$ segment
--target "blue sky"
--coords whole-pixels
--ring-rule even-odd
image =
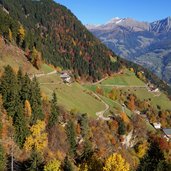
[[[142,21],[150,21],[148,22],[154,21],[160,19],[166,18],[167,16],[171,16],[171,0],[54,0],[57,2],[65,6],[71,10],[83,24],[100,24],[105,23],[111,19],[112,18],[117,17],[124,18],[129,17]]]

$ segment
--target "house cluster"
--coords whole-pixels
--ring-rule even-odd
[[[161,128],[163,132],[164,133],[164,137],[168,140],[167,141],[171,140],[171,128],[164,128],[162,129],[161,125],[161,123],[153,123],[153,125],[155,129],[160,130]]]
[[[62,79],[64,83],[71,83],[71,79],[72,81],[70,74],[67,72],[61,72],[60,78]]]
[[[151,92],[155,93],[159,93],[159,89],[155,87],[155,86],[150,83],[147,84],[148,88],[148,91]]]
[[[162,131],[164,134],[164,138],[168,139],[167,140],[167,141],[171,141],[171,128],[162,128],[162,126],[160,122],[154,122],[156,123],[151,123],[156,130],[162,130]],[[140,116],[145,119],[145,120],[149,122],[149,121],[146,114],[144,113],[139,112],[141,111],[135,110],[134,113],[138,115],[142,115]]]

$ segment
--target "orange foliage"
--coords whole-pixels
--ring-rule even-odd
[[[96,93],[100,94],[101,95],[105,94],[104,93],[102,88],[98,87],[96,89]]]
[[[132,111],[136,110],[135,109],[135,98],[132,94],[130,97],[130,99],[128,105],[129,109]]]
[[[129,123],[129,119],[125,113],[123,112],[121,112],[120,115],[123,121],[128,124]]]

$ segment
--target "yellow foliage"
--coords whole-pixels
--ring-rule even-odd
[[[47,133],[45,133],[45,122],[43,121],[38,120],[37,123],[30,128],[31,134],[28,138],[27,136],[24,146],[24,147],[26,151],[31,151],[32,149],[37,151],[41,153],[42,151],[43,153],[44,148],[46,148],[48,144]]]
[[[57,72],[61,72],[62,70],[62,68],[58,66],[57,65],[56,70]]]
[[[137,146],[136,151],[137,155],[139,158],[143,158],[146,153],[148,149],[149,145],[147,141],[145,141],[141,143]]]
[[[9,41],[12,42],[12,38],[13,38],[11,29],[9,29]]]
[[[24,39],[25,35],[25,31],[22,25],[21,25],[18,31],[19,36],[20,40],[21,43]]]
[[[24,110],[26,118],[27,117],[31,117],[32,111],[31,106],[28,100],[25,101],[25,106]]]
[[[53,160],[47,163],[44,167],[44,171],[60,171],[61,169],[60,170],[61,162],[56,159]]]
[[[120,91],[118,89],[114,88],[109,92],[109,98],[111,98],[113,100],[117,100],[118,99],[120,95]]]
[[[129,71],[134,72],[134,69],[132,68],[129,69],[131,70]]]
[[[85,163],[83,164],[78,167],[78,171],[88,171],[88,167],[87,163]]]
[[[130,170],[130,166],[129,163],[126,162],[124,158],[122,158],[121,154],[115,153],[110,156],[109,157],[105,162],[105,166],[103,168],[104,171],[128,171]]]

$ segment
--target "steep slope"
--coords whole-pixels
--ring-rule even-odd
[[[11,44],[6,44],[3,38],[1,36],[0,39],[0,71],[2,71],[4,66],[8,65],[12,66],[15,71],[17,71],[19,68],[20,66],[23,70],[23,72],[27,72],[29,74],[35,74],[41,72],[31,65],[31,64],[25,56],[24,50],[23,52],[20,48],[19,48]]]
[[[47,62],[52,64],[56,66],[60,66],[66,69],[70,69],[74,70],[76,76],[86,76],[94,79],[95,80],[99,78],[106,73],[110,74],[110,72],[118,70],[118,63],[111,63],[110,56],[116,57],[110,51],[84,27],[78,19],[65,7],[56,3],[51,0],[32,1],[28,0],[1,0],[0,3],[7,14],[12,18],[21,23],[26,31],[26,34],[22,46],[24,49],[28,49],[32,50],[34,46],[35,48],[42,53],[43,59]]]
[[[169,74],[170,72],[170,62],[164,58],[170,57],[171,48],[170,44],[171,44],[170,40],[171,36],[171,19],[169,16],[168,18],[150,23],[136,21],[132,19],[126,18],[125,19],[117,18],[112,19],[110,22],[104,25],[87,27],[91,32],[118,55],[122,57],[137,63],[146,67],[156,74],[161,78],[171,84]]]

